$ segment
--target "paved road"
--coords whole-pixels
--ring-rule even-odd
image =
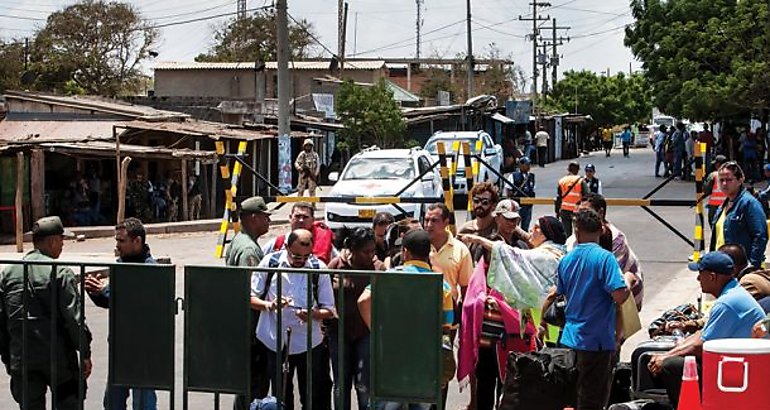
[[[646,289],[646,299],[650,299],[674,285],[691,251],[690,247],[638,207],[617,207],[609,210],[609,219],[625,232],[644,269]],[[653,152],[648,149],[633,149],[630,159],[624,159],[617,149],[609,160],[598,152],[580,160],[581,168],[588,163],[596,165],[597,175],[603,182],[605,196],[610,197],[640,198],[663,180],[652,177]],[[182,264],[223,264],[213,256],[217,233],[184,234],[151,236],[148,241],[155,256],[170,256],[178,265],[177,295],[184,295]],[[107,333],[108,317],[106,311],[95,307],[89,301],[87,307],[88,322],[94,334],[94,371],[89,381],[90,385],[86,409],[101,409],[101,399],[107,375]],[[69,255],[107,259],[111,258],[114,241],[108,238],[66,243],[63,258],[70,259]],[[538,196],[554,196],[556,182],[566,171],[566,162],[560,162],[536,169]],[[694,218],[693,210],[685,208],[657,208],[658,213],[687,236],[692,237]],[[694,198],[694,184],[682,182],[672,182],[657,194],[654,198],[684,199]],[[181,403],[182,316],[177,319],[177,394],[176,403]],[[467,392],[459,394],[457,384],[452,384],[447,408],[452,410],[463,408],[467,401]],[[211,395],[191,395],[190,409],[213,409]],[[11,408],[11,399],[6,378],[0,378],[0,408]],[[534,218],[552,212],[552,206],[536,206]],[[160,408],[168,408],[168,394],[160,393]],[[283,231],[286,227],[277,226],[267,236],[272,237]],[[0,246],[0,254],[14,252],[12,246]],[[458,224],[465,220],[465,212],[457,212]],[[229,398],[224,398],[222,408],[229,408]],[[275,218],[289,211],[284,207]]]

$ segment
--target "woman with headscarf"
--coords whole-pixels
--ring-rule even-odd
[[[557,266],[564,253],[566,234],[560,221],[552,216],[539,218],[527,235],[518,235],[532,249],[524,249],[512,246],[504,241],[494,241],[475,235],[463,235],[463,241],[481,246],[491,252],[491,261],[485,277],[483,268],[476,268],[464,300],[457,376],[462,386],[470,381],[471,374],[476,376],[476,409],[481,410],[493,409],[502,391],[502,382],[504,378],[505,361],[509,351],[527,351],[533,348],[532,339],[536,333],[535,326],[529,318],[528,308],[539,308],[549,288],[554,284]],[[502,339],[490,346],[488,334],[492,329],[490,317],[496,317],[505,334]]]

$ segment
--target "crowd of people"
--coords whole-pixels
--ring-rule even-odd
[[[271,394],[282,398],[287,409],[294,409],[293,380],[296,372],[300,403],[321,409],[342,408],[333,398],[343,396],[349,409],[353,392],[359,409],[369,409],[371,309],[379,295],[371,289],[371,277],[336,275],[343,270],[396,271],[412,274],[438,272],[444,279],[441,310],[445,372],[441,380],[445,401],[450,380],[456,379],[469,396],[469,408],[484,410],[496,408],[503,393],[507,353],[537,351],[547,343],[574,350],[578,375],[576,409],[602,409],[607,403],[613,369],[626,336],[618,325],[620,305],[630,301],[640,310],[644,301],[644,274],[625,234],[607,219],[607,206],[592,165],[585,166],[585,177],[579,176],[580,164],[570,162],[567,175],[558,182],[558,215],[531,219],[531,211],[514,200],[523,191],[534,196],[535,185],[529,159],[522,156],[512,180],[515,187],[502,193],[488,182],[476,183],[470,192],[473,218],[452,233],[452,212],[442,203],[428,204],[423,221],[408,219],[397,221],[388,212],[375,215],[371,226],[334,233],[315,217],[312,203],[294,202],[289,218],[290,230],[269,241],[261,241],[270,228],[270,212],[262,197],[250,197],[239,204],[241,231],[233,238],[226,252],[227,266],[253,267],[250,302],[252,308],[251,397],[238,396],[233,407],[241,410]],[[672,402],[676,403],[684,355],[699,355],[703,342],[718,338],[765,336],[768,327],[763,306],[770,309],[770,274],[762,268],[768,238],[765,217],[758,200],[746,192],[742,167],[733,162],[723,162],[716,171],[723,200],[712,213],[712,251],[692,265],[703,290],[717,298],[708,320],[701,324],[669,323],[666,328],[680,327],[692,333],[671,351],[653,358],[648,371],[664,383]],[[35,266],[28,270],[37,299],[29,309],[40,319],[31,323],[35,359],[28,364],[28,403],[44,404],[47,387],[57,389],[60,409],[76,408],[78,378],[91,375],[90,332],[79,316],[81,307],[73,271],[61,266],[52,278],[47,266]],[[21,404],[21,318],[23,267],[13,264],[0,273],[0,353],[11,379],[13,397]],[[154,263],[141,220],[130,217],[114,228],[118,262]],[[66,232],[59,217],[46,217],[33,226],[34,250],[23,259],[55,261],[61,253]],[[104,408],[125,408],[128,395],[151,410],[158,407],[154,391],[112,386],[105,391]],[[96,306],[108,309],[112,289],[104,278],[88,275],[84,288]],[[49,351],[54,343],[63,355],[56,386],[51,386]],[[275,376],[277,349],[286,348],[288,378],[280,387]],[[51,302],[56,301],[62,327],[54,339],[50,336]],[[258,269],[267,267],[315,269],[319,274],[271,273]],[[340,323],[336,290],[344,286],[345,323]],[[554,339],[551,312],[562,308],[563,320]],[[396,409],[405,403],[375,402],[375,409]],[[85,336],[80,364],[76,352],[81,331]],[[312,373],[312,391],[306,390],[308,362]],[[46,289],[54,285],[62,290],[56,299]],[[410,403],[410,409],[429,409],[430,404]],[[282,310],[283,329],[277,329],[277,311]],[[313,326],[312,338],[307,345],[307,322]],[[279,332],[284,343],[291,336],[288,346],[278,346]],[[340,349],[346,354],[343,363],[338,362]],[[344,364],[344,380],[336,377]]]

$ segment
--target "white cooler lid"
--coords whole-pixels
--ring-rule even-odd
[[[770,340],[766,339],[740,338],[734,338],[730,339],[718,339],[705,342],[703,347],[704,351],[713,353],[728,354],[757,354],[770,353]]]

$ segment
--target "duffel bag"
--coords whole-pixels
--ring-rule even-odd
[[[503,396],[499,409],[504,410],[560,410],[576,404],[577,392],[576,388],[577,382],[576,353],[572,350],[557,348],[545,348],[538,352],[519,353],[513,352],[509,355],[506,367],[507,374],[503,390]]]

